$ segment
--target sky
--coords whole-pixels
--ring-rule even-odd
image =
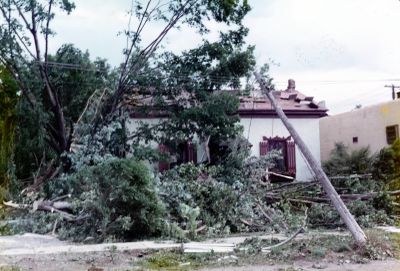
[[[250,31],[247,40],[248,44],[256,46],[255,54],[258,64],[269,63],[270,73],[274,80],[277,89],[285,89],[289,78],[296,80],[296,88],[303,93],[314,97],[318,101],[324,100],[331,115],[352,110],[358,105],[366,106],[391,100],[391,89],[383,86],[392,84],[400,85],[400,1],[394,0],[247,0],[253,9],[245,19],[244,24]],[[72,43],[82,50],[88,50],[93,58],[99,57],[108,59],[111,64],[115,66],[122,61],[122,51],[126,44],[126,39],[118,33],[126,29],[129,20],[128,11],[131,5],[131,0],[75,0],[76,8],[70,15],[57,14],[52,28],[58,33],[51,42],[50,49],[53,53],[62,43]],[[166,49],[176,52],[195,47],[201,42],[201,38],[188,28],[170,32],[163,44]],[[144,41],[149,40],[160,31],[161,24],[150,24],[145,32]],[[215,38],[220,27],[214,24],[208,24],[212,31],[208,38]]]

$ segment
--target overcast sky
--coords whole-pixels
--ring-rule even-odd
[[[383,88],[385,84],[400,84],[400,1],[394,0],[248,0],[253,9],[245,20],[245,25],[251,30],[247,40],[249,44],[256,45],[256,55],[259,65],[268,62],[271,66],[271,74],[278,89],[284,89],[289,78],[295,79],[298,90],[319,100],[325,100],[331,114],[352,110],[358,104],[365,106],[380,102],[391,100],[391,89]],[[117,65],[122,59],[121,52],[127,41],[117,33],[126,28],[128,20],[127,11],[130,7],[132,0],[75,0],[76,8],[70,16],[57,16],[54,25],[57,35],[50,46],[53,52],[63,43],[73,43],[82,50],[88,49],[92,57],[107,58],[112,65]],[[173,31],[164,42],[165,47],[178,52],[195,46],[200,43],[201,38],[185,28],[180,31]],[[160,25],[152,25],[147,29],[145,39],[149,39],[159,31]],[[210,25],[211,29],[216,29],[216,25]]]

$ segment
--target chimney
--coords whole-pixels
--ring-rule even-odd
[[[296,88],[295,84],[295,80],[293,79],[289,79],[288,82],[288,86],[286,90],[287,91],[294,91]]]

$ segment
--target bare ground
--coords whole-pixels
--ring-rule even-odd
[[[128,251],[116,253],[104,252],[80,253],[65,253],[59,254],[37,255],[4,256],[0,257],[0,271],[2,267],[19,267],[15,270],[50,271],[63,271],[88,270],[93,271],[110,270],[148,270],[140,265],[139,262],[143,254],[139,251]],[[292,264],[277,264],[273,263],[269,264],[257,265],[233,266],[229,265],[224,267],[209,268],[199,269],[205,271],[242,271],[246,270],[285,271],[314,271],[318,270],[331,271],[343,270],[346,271],[400,271],[400,261],[393,259],[387,259],[383,261],[372,261],[366,264],[344,263],[336,261],[332,262],[318,261],[297,261]],[[183,267],[163,268],[157,270],[188,270],[192,269]],[[3,269],[8,271],[13,269]]]
[[[192,266],[188,259],[179,259],[177,265],[168,267],[159,266],[155,267],[142,264],[150,258],[159,256],[153,251],[164,251],[165,248],[179,250],[180,244],[169,242],[150,241],[123,243],[88,245],[76,244],[60,241],[54,237],[29,234],[24,235],[0,237],[0,271],[28,270],[47,271],[63,270],[67,271],[80,270],[100,271],[105,270],[187,270],[194,269],[219,271],[228,270],[238,271],[245,270],[288,271],[300,271],[317,270],[334,271],[338,270],[351,271],[400,271],[400,261],[393,258],[387,258],[381,261],[370,261],[364,264],[355,263],[348,260],[335,253],[331,253],[320,259],[314,259],[302,257],[286,261],[285,259],[278,261],[270,260],[268,255],[250,256],[243,260],[234,256],[230,258],[224,254],[214,255],[211,265],[217,267],[210,267],[208,262]],[[236,245],[243,242],[248,236],[238,236],[205,241],[205,243],[228,243]],[[318,234],[323,235],[345,236],[348,234],[341,232],[332,232],[316,233],[311,232],[298,236],[297,240],[304,240]],[[270,238],[285,239],[286,236],[276,235],[258,235],[259,239]]]

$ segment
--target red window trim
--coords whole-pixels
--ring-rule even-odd
[[[285,147],[285,151],[284,160],[286,168],[287,171],[282,173],[295,177],[296,173],[296,158],[295,143],[291,140],[291,136],[284,138],[286,137],[277,137],[279,136],[271,137],[266,137],[264,136],[262,141],[258,144],[260,144],[260,156],[267,155],[270,149],[270,142],[273,141],[278,141],[282,142],[283,140],[286,144]],[[273,169],[270,170],[274,171]]]
[[[188,140],[185,144],[183,151],[181,154],[183,159],[182,163],[187,163],[191,162],[195,164],[197,164],[197,149],[196,144],[195,144],[190,140]],[[159,171],[162,172],[171,168],[171,164],[167,162],[160,161],[159,164]],[[163,144],[159,144],[159,149],[160,153],[170,153],[170,149],[167,145]]]

